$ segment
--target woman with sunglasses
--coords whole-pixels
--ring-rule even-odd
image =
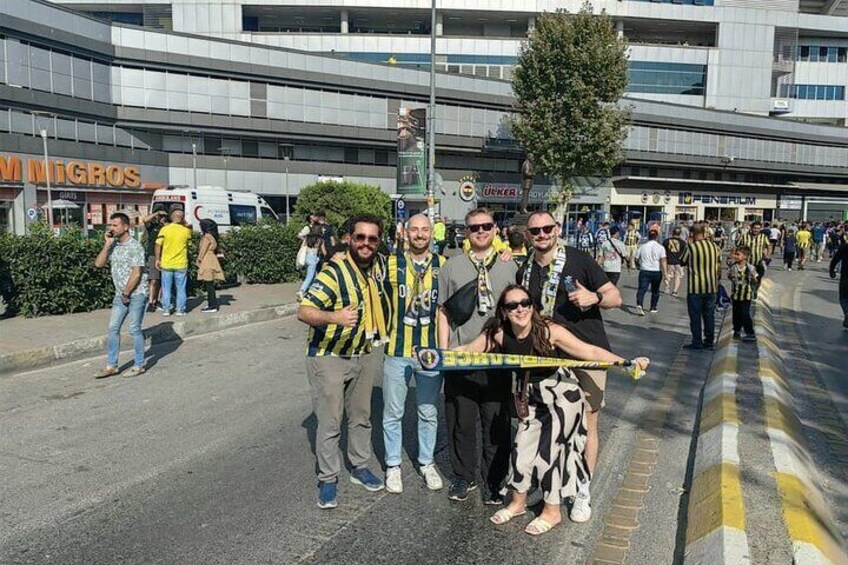
[[[511,502],[489,519],[495,524],[501,525],[526,512],[527,495],[535,473],[543,495],[544,509],[524,530],[528,534],[541,535],[561,522],[561,499],[577,495],[578,483],[589,479],[589,472],[584,455],[586,436],[584,395],[571,369],[539,368],[518,374],[519,395],[525,389],[528,407],[527,416],[521,419],[514,444],[507,484],[512,493]],[[493,352],[609,362],[623,362],[623,358],[608,351],[581,341],[571,332],[538,313],[528,291],[520,285],[510,285],[501,294],[493,317],[474,341],[457,349],[472,352]],[[641,356],[632,362],[643,371],[650,362]]]

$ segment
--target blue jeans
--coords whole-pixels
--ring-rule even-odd
[[[687,303],[690,322],[690,330],[692,334],[692,343],[699,346],[714,344],[715,334],[715,323],[714,316],[716,297],[715,293],[701,294],[693,294],[691,293],[687,295]]]
[[[161,272],[161,293],[162,310],[169,311],[171,307],[172,289],[172,285],[176,285],[176,312],[186,312],[186,294],[187,270],[177,270],[163,269]]]
[[[436,405],[438,401],[442,383],[442,375],[438,372],[415,370],[415,364],[411,358],[386,356],[384,360],[383,387],[384,410],[383,417],[383,429],[387,466],[397,466],[401,464],[402,436],[401,424],[403,419],[406,398],[411,378],[415,376],[418,422],[418,461],[421,466],[432,464],[437,434],[438,421]]]
[[[108,330],[107,349],[107,365],[117,368],[120,345],[120,331],[124,321],[129,316],[128,333],[133,337],[134,349],[134,363],[136,367],[143,367],[145,359],[144,354],[144,338],[142,330],[142,322],[147,302],[147,296],[143,294],[133,294],[128,305],[123,303],[120,295],[116,295],[113,301]]]
[[[650,309],[655,310],[658,304],[660,293],[660,284],[662,280],[662,275],[661,271],[650,271],[640,270],[639,274],[637,296],[637,306],[643,306],[644,298],[650,285],[651,295],[651,304]]]
[[[306,275],[300,289],[300,291],[305,293],[311,285],[315,277],[319,260],[317,253],[307,253],[306,258]]]

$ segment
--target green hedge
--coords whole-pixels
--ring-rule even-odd
[[[102,247],[102,238],[85,238],[78,232],[69,232],[55,238],[44,226],[36,224],[27,236],[7,234],[0,235],[0,291],[7,308],[7,314],[30,317],[90,311],[110,306],[114,295],[109,267],[97,269],[93,261]],[[299,241],[295,236],[302,225],[268,223],[255,226],[247,226],[222,236],[222,244],[225,254],[223,265],[229,283],[239,277],[248,283],[277,283],[298,280],[295,262]],[[203,294],[203,285],[196,282],[197,270],[196,262],[199,235],[195,234],[189,245],[189,268],[187,293],[191,296]]]

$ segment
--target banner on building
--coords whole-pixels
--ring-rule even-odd
[[[397,193],[402,194],[424,194],[426,190],[427,167],[426,162],[426,109],[422,108],[415,109],[399,108],[397,123]]]

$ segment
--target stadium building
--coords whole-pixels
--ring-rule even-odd
[[[64,217],[91,230],[103,224],[110,211],[129,208],[145,213],[152,189],[168,185],[215,185],[261,193],[279,213],[292,206],[301,188],[318,180],[342,178],[377,184],[393,195],[397,190],[397,116],[403,109],[424,108],[428,102],[430,21],[429,0],[296,1],[178,0],[167,2],[0,0],[0,229],[22,232],[46,201],[45,169],[49,169],[53,196],[69,203]],[[735,220],[811,214],[842,217],[848,183],[848,105],[848,1],[743,0],[595,1],[595,8],[607,10],[630,43],[630,88],[625,102],[633,109],[633,129],[626,143],[626,160],[610,178],[580,177],[571,212],[572,217],[707,218]],[[512,101],[509,81],[521,44],[539,13],[559,8],[578,9],[582,1],[523,2],[480,0],[470,9],[460,2],[438,2],[436,30],[438,208],[442,214],[457,219],[473,204],[487,204],[505,218],[518,207],[521,154],[504,123]],[[537,206],[546,202],[551,182],[539,177],[531,199]],[[408,213],[425,207],[423,195],[406,197]]]

